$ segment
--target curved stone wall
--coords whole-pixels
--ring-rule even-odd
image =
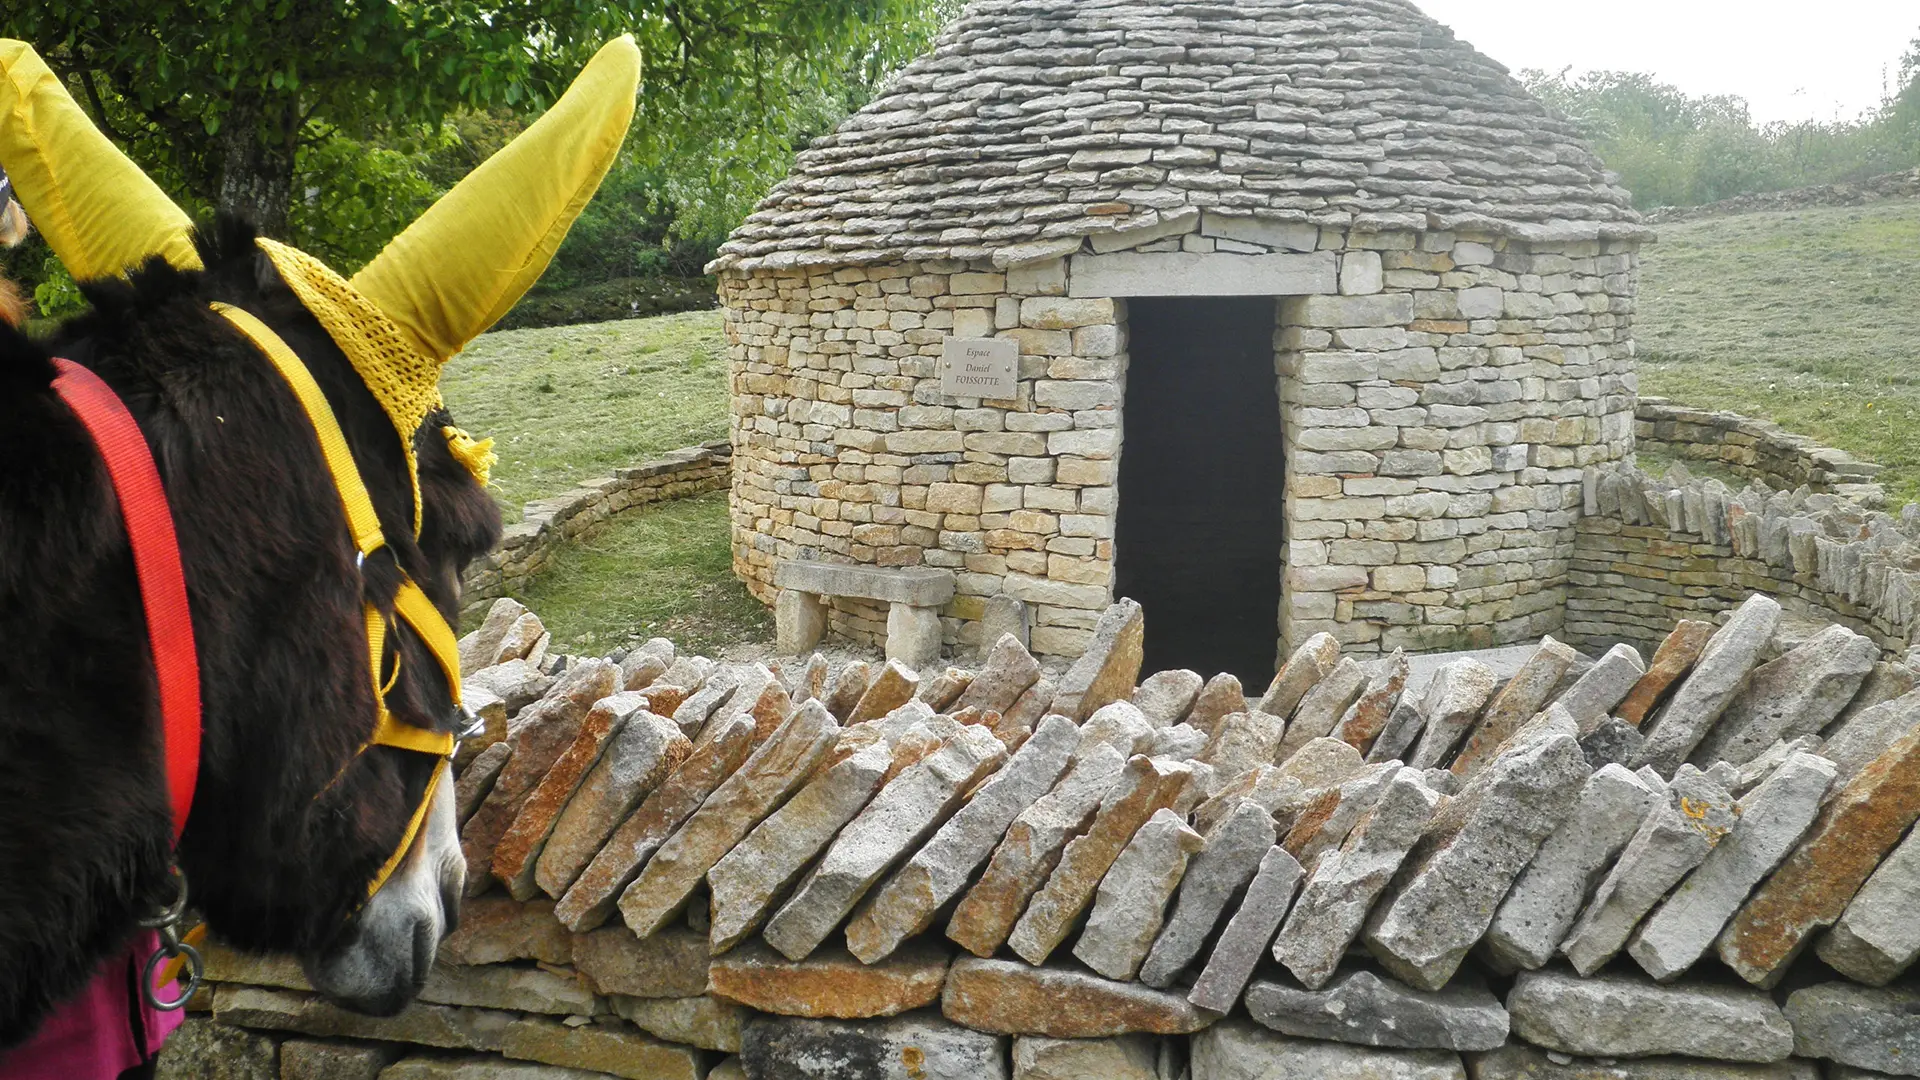
[[[1791,491],[1804,486],[1813,492],[1837,494],[1874,509],[1886,506],[1886,490],[1873,480],[1883,466],[1859,460],[1845,451],[1819,445],[1813,438],[1787,431],[1776,424],[1724,411],[1706,411],[1680,406],[1662,398],[1641,397],[1635,411],[1635,448],[1690,462],[1707,461],[1745,479],[1756,481],[1776,491]]]

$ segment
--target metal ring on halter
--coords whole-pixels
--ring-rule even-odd
[[[148,1005],[157,1010],[171,1012],[184,1008],[199,990],[204,980],[204,961],[199,951],[191,945],[175,940],[166,942],[149,957],[143,969],[140,986],[143,998]],[[162,1000],[153,984],[155,973],[161,963],[177,956],[186,956],[187,985],[177,999],[170,1001]],[[162,935],[171,939],[171,933]]]
[[[463,705],[459,708],[464,719],[470,722],[456,734],[456,745],[460,741],[479,736],[484,733],[486,725],[485,719]]]

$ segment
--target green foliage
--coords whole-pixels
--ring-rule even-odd
[[[1617,171],[1639,207],[1700,205],[1744,194],[1818,184],[1854,181],[1920,164],[1920,39],[1902,64],[1901,89],[1874,111],[1854,121],[1755,125],[1743,98],[1725,95],[1694,97],[1642,73],[1594,72],[1572,77],[1566,72],[1522,71],[1521,78],[1533,93],[1577,122],[1609,168]]]
[[[42,278],[33,288],[34,301],[41,317],[57,319],[82,312],[88,305],[75,282],[56,258],[49,254],[42,263]]]

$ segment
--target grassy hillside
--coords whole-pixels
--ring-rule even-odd
[[[518,520],[523,504],[669,450],[727,436],[726,351],[717,310],[596,324],[494,332],[482,336],[445,368],[442,391],[457,421],[477,438],[493,437],[500,460],[493,470],[493,487],[509,521]]]
[[[1660,242],[1646,249],[1639,295],[1640,391],[1696,407],[1731,410],[1767,419],[1888,467],[1881,477],[1896,502],[1920,499],[1920,201],[1906,200],[1859,207],[1834,207],[1730,216],[1662,226]]]

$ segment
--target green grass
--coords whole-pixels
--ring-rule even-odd
[[[494,492],[509,522],[518,520],[525,502],[559,493],[620,466],[637,464],[666,451],[727,436],[727,359],[719,312],[703,311],[598,324],[495,332],[483,335],[444,369],[441,388],[457,422],[477,438],[493,437],[500,460],[492,472]]]
[[[1888,467],[1880,478],[1896,503],[1920,499],[1920,201],[1904,200],[1859,207],[1835,207],[1712,218],[1660,227],[1661,240],[1644,251],[1636,332],[1640,347],[1640,390],[1694,407],[1730,410],[1775,421],[1784,427]]]
[[[566,545],[532,584],[515,597],[537,613],[554,637],[554,648],[575,654],[597,654],[654,636],[669,637],[682,650],[711,653],[729,645],[771,638],[771,615],[732,575],[726,492],[717,492],[657,505],[622,515],[597,535]]]

